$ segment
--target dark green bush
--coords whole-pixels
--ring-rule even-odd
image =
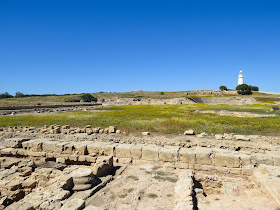
[[[97,98],[93,96],[90,94],[83,94],[81,97],[81,99],[85,102],[93,102],[91,101],[96,102],[97,102]]]
[[[222,92],[223,90],[227,91],[229,89],[225,86],[220,86],[219,88]]]
[[[0,94],[0,99],[6,98],[10,98],[14,97],[7,92]]]
[[[25,97],[25,95],[24,94],[20,92],[16,92],[15,95],[16,98]]]
[[[259,87],[255,86],[252,86],[252,91],[259,91]]]
[[[278,111],[280,108],[277,106],[273,106],[272,109],[274,111]]]
[[[246,84],[241,84],[243,85],[238,85],[236,88],[236,89],[238,93],[238,94],[243,95],[248,95],[252,94],[252,86],[250,86]]]

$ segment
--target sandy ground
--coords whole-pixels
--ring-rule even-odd
[[[163,168],[159,166],[151,164],[146,165],[136,166],[129,165],[126,170],[102,190],[88,200],[88,205],[93,205],[98,207],[101,209],[115,209],[120,210],[124,209],[151,210],[170,210],[174,208],[174,188],[176,185],[176,175],[183,169]],[[251,210],[254,209],[259,210],[267,209],[276,210],[277,206],[271,201],[271,199],[261,192],[260,188],[251,180],[243,177],[226,176],[214,174],[207,174],[204,172],[195,172],[195,187],[200,190],[195,196],[194,201],[194,209],[216,210],[221,209],[230,209],[234,210],[239,209]],[[157,176],[175,178],[170,180],[156,179]],[[203,189],[203,194],[201,191]]]

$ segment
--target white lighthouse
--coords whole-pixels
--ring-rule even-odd
[[[242,70],[240,70],[238,78],[238,85],[240,85],[244,84],[244,78]]]

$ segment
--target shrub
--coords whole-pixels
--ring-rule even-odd
[[[160,92],[160,95],[165,95],[165,93],[164,92]]]
[[[93,102],[91,101],[97,102],[97,98],[93,96],[90,94],[83,94],[81,97],[81,99],[85,102]]]
[[[20,92],[16,92],[15,95],[15,97],[20,98],[20,97],[24,97],[25,95],[24,94]]]
[[[6,98],[10,98],[14,97],[7,92],[0,94],[0,99]]]
[[[277,106],[273,106],[272,109],[274,111],[278,111],[280,108]]]
[[[227,91],[229,89],[225,86],[221,86],[218,88],[222,91],[225,91],[223,90]]]
[[[243,95],[248,95],[252,94],[252,86],[250,86],[246,84],[241,84],[243,85],[238,85],[236,88],[238,94]]]
[[[259,91],[259,87],[255,86],[252,86],[252,91]]]

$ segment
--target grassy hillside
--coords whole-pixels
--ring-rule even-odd
[[[177,134],[182,133],[187,129],[193,129],[198,133],[202,132],[213,133],[224,133],[257,134],[280,135],[280,119],[278,113],[276,117],[254,118],[241,118],[226,116],[220,116],[216,114],[206,114],[194,112],[196,110],[218,110],[241,111],[257,113],[263,113],[270,114],[271,105],[230,106],[226,105],[142,105],[137,106],[126,106],[104,107],[97,108],[99,112],[81,111],[69,112],[45,114],[19,115],[11,116],[0,116],[0,126],[41,126],[45,125],[58,124],[62,125],[67,124],[78,127],[82,127],[86,125],[91,125],[95,127],[106,127],[110,125],[116,125],[124,131],[125,130],[133,132],[138,131],[147,131],[167,134],[168,133]]]
[[[93,93],[91,94],[99,99],[105,99],[117,97],[120,98],[135,98],[140,96],[144,98],[163,99],[167,99],[185,97],[196,97],[200,96],[207,97],[211,97],[214,95],[208,94],[197,94],[197,91],[183,91],[171,92],[149,91],[134,91],[132,92],[110,93],[103,92],[97,93]],[[27,105],[35,105],[40,104],[44,105],[49,104],[55,104],[68,103],[74,99],[78,99],[82,94],[75,94],[73,95],[63,95],[41,96],[26,97],[20,98],[16,98],[0,99],[0,106],[6,106]],[[254,93],[253,95],[247,96],[240,96],[243,97],[254,97],[257,101],[262,102],[269,103],[280,102],[280,95],[260,93]],[[235,95],[230,92],[226,92],[222,93],[221,97],[227,97]],[[219,93],[219,91],[212,91],[216,93]]]

